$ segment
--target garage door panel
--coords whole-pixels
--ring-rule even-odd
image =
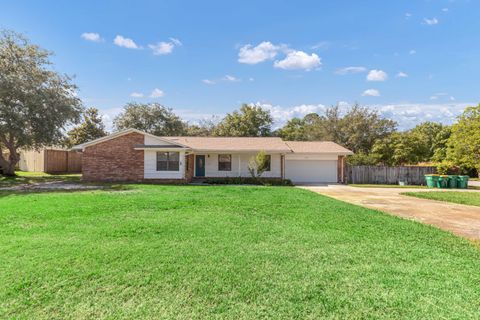
[[[337,183],[337,160],[285,160],[285,177],[295,182],[316,183]]]

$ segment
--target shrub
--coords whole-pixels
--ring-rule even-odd
[[[204,183],[211,184],[221,184],[226,185],[224,184],[245,185],[253,185],[276,186],[294,186],[290,179],[272,178],[264,178],[242,177],[221,177],[219,178],[207,178]]]

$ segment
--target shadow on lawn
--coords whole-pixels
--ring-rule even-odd
[[[0,198],[10,196],[23,196],[32,194],[55,193],[72,193],[94,191],[105,191],[109,192],[114,191],[126,191],[134,189],[131,186],[123,184],[110,184],[104,183],[100,184],[80,183],[74,183],[78,186],[77,188],[73,187],[67,188],[57,187],[53,188],[43,187],[42,188],[28,187],[18,189],[10,190],[0,190]],[[73,184],[69,185],[72,186]]]

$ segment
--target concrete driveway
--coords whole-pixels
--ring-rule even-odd
[[[352,187],[341,185],[330,185],[328,186],[299,186],[302,188],[343,201],[373,209],[380,210],[390,214],[432,225],[445,230],[450,231],[457,235],[474,240],[480,240],[480,207],[470,206],[437,201],[417,198],[401,195],[401,193],[408,192],[424,192],[437,191],[439,190],[399,188],[372,188]],[[476,190],[464,190],[461,192],[480,192]]]

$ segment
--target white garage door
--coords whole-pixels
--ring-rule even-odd
[[[285,160],[285,177],[297,183],[337,183],[337,160]]]

